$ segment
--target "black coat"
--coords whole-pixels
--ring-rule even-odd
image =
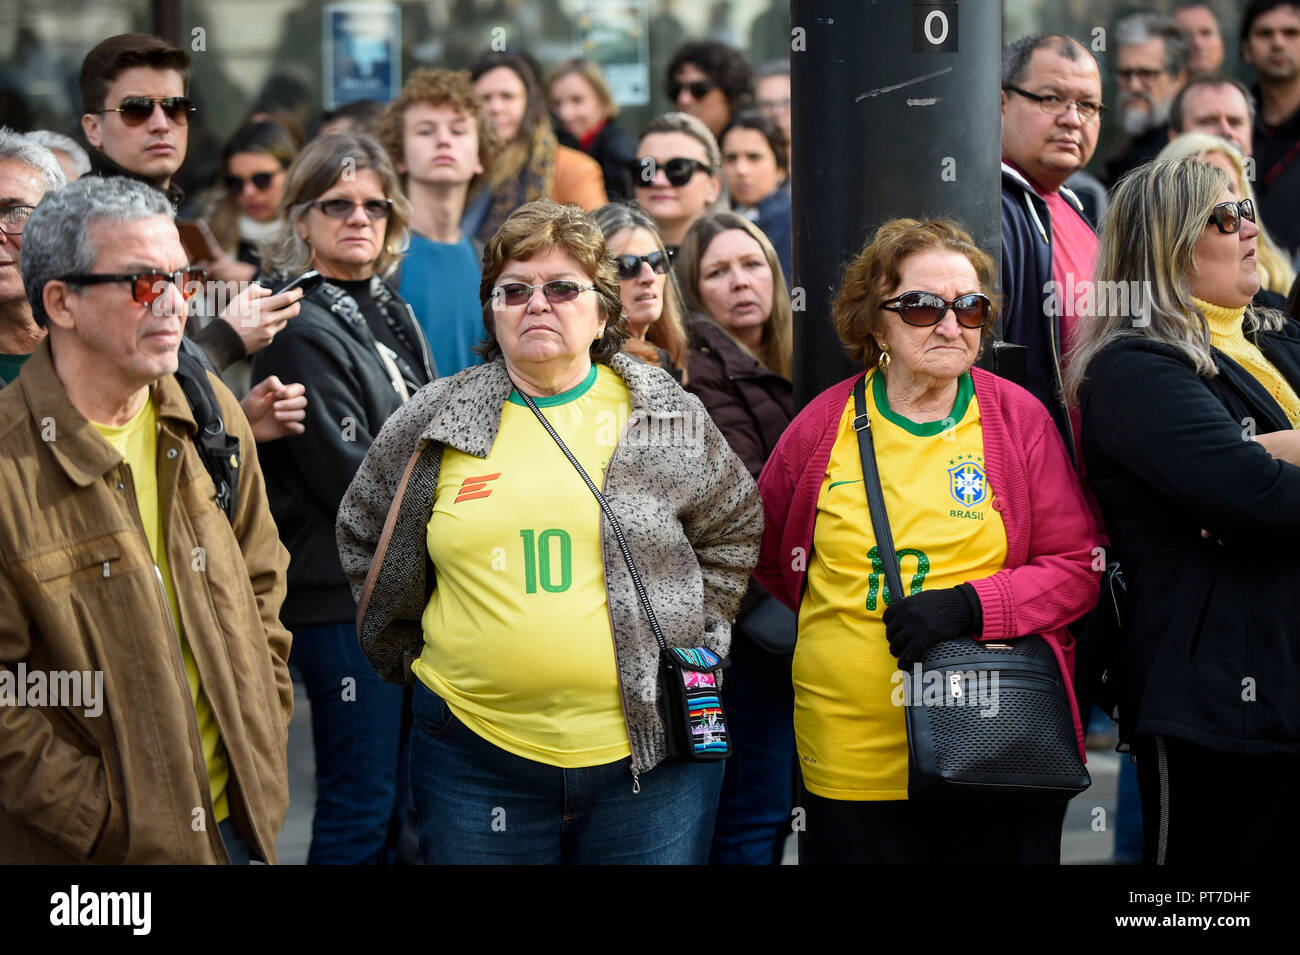
[[[301,300],[301,312],[282,329],[268,346],[252,357],[254,380],[273,374],[285,382],[302,382],[306,387],[307,404],[304,434],[281,438],[258,447],[271,510],[291,559],[287,578],[288,590],[280,619],[290,628],[353,620],[357,610],[335,544],[335,521],[342,498],[379,429],[402,402],[365,320],[345,307],[358,308],[349,295],[341,309],[335,299],[342,291],[327,283]],[[404,300],[387,289],[391,296],[386,311],[426,355],[426,367],[414,368],[404,361],[399,363],[410,394],[433,378],[422,333]]]
[[[635,158],[636,141],[612,118],[600,129],[585,152],[599,163],[602,169],[607,196],[611,202],[634,198],[630,185],[629,161]]]
[[[1300,553],[1300,468],[1273,458],[1248,436],[1292,427],[1276,402],[1242,367],[1215,351],[1219,375],[1203,379],[1174,348],[1141,338],[1114,343],[1091,362],[1081,395],[1082,445],[1088,479],[1101,508],[1113,548],[1108,556],[1121,562],[1129,584],[1124,657],[1120,737],[1160,733],[1214,749],[1253,755],[1300,752]],[[1279,332],[1260,332],[1255,341],[1276,368],[1300,392],[1300,335],[1290,323]]]

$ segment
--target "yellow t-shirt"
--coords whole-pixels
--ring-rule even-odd
[[[160,572],[168,604],[178,637],[186,676],[197,720],[204,760],[207,770],[214,816],[213,822],[219,823],[229,816],[227,790],[229,763],[212,707],[201,687],[197,666],[182,626],[173,580],[164,544],[164,524],[159,504],[157,473],[157,412],[152,400],[147,398],[140,411],[123,426],[110,426],[92,422],[97,431],[122,455],[131,472],[140,516],[154,561]]]
[[[889,650],[882,616],[891,599],[876,545],[865,493],[851,394],[842,414],[821,490],[793,665],[796,740],[805,786],[816,795],[841,800],[898,800],[907,799],[908,749],[897,661]],[[882,377],[873,372],[867,388],[867,406],[885,500],[903,581],[911,594],[950,587],[995,573],[1004,566],[1007,548],[1005,528],[986,479],[979,409],[969,374],[962,375],[951,416],[943,421],[917,424],[889,410]]]
[[[425,646],[412,672],[448,703],[453,713],[471,730],[506,751],[549,765],[572,768],[610,763],[630,754],[606,596],[599,505],[577,472],[520,397],[513,393],[502,411],[500,429],[487,460],[445,448],[426,540],[438,582],[422,618]],[[587,378],[572,390],[535,401],[598,487],[631,408],[624,382],[604,365],[595,365]]]

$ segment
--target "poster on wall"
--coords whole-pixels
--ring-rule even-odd
[[[583,55],[599,64],[604,72],[614,101],[621,106],[640,106],[650,103],[650,76],[648,42],[648,0],[589,0],[580,9],[576,22],[577,39]]]
[[[397,4],[332,4],[326,6],[323,21],[323,104],[326,111],[359,100],[370,99],[388,103],[400,90],[401,69],[400,10]]]

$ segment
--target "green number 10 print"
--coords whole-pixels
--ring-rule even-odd
[[[535,530],[520,530],[520,535],[523,541],[526,591],[529,595],[537,593],[539,581],[542,589],[549,593],[560,593],[568,590],[572,582],[571,557],[571,540],[567,532],[561,529],[549,529],[541,531],[534,540]],[[558,581],[555,574],[553,562],[558,549]]]

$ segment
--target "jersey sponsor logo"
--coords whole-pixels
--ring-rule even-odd
[[[493,489],[487,486],[489,482],[496,480],[501,476],[500,472],[486,475],[467,477],[463,482],[454,503],[458,503],[468,500],[488,497]]]
[[[958,460],[955,465],[947,469],[949,480],[949,490],[952,497],[959,504],[968,509],[984,502],[988,495],[987,480],[984,468],[971,457],[966,460]]]

